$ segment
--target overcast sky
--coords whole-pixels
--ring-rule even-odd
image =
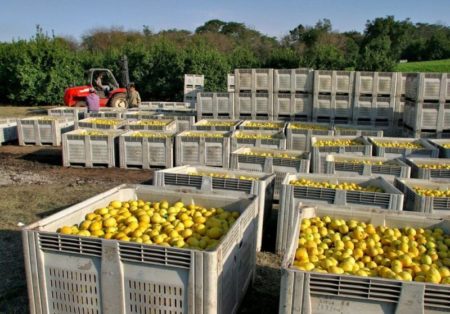
[[[312,0],[308,1],[272,0],[225,0],[221,1],[191,0],[124,0],[120,1],[114,0],[81,1],[69,0],[0,0],[1,7],[0,16],[0,41],[10,41],[14,39],[26,39],[34,35],[37,23],[50,35],[53,30],[56,35],[71,36],[79,39],[86,31],[100,27],[120,26],[127,30],[142,30],[142,25],[147,25],[154,31],[172,28],[192,30],[211,19],[242,22],[270,36],[281,37],[299,24],[314,25],[319,19],[326,18],[330,19],[334,29],[341,31],[363,30],[367,20],[392,14],[398,19],[410,18],[414,22],[450,24],[450,0]]]

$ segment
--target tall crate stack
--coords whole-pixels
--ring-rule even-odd
[[[195,109],[195,105],[197,100],[197,95],[199,92],[203,92],[204,88],[204,75],[189,74],[185,74],[184,79],[184,100],[182,100],[186,103],[189,103],[191,109]]]
[[[394,72],[355,72],[355,88],[353,104],[353,123],[360,125],[379,126],[392,126],[394,121],[395,101],[396,86],[397,74]]]
[[[448,73],[415,73],[413,74],[408,74],[406,78],[405,89],[405,95],[406,99],[403,118],[405,133],[414,137],[450,137],[450,77]]]
[[[314,85],[313,89],[314,93],[313,102],[313,113],[312,118],[314,122],[341,123],[350,123],[353,118],[353,112],[352,107],[354,75],[354,71],[332,71],[316,70],[314,73]]]
[[[298,69],[275,69],[273,74],[274,78],[273,99],[273,120],[298,121],[311,121],[313,110],[313,85],[314,73],[312,69],[300,68]]]
[[[234,84],[235,91],[234,95],[235,115],[235,119],[248,119],[269,120],[273,119],[273,69],[235,69],[234,78]]]

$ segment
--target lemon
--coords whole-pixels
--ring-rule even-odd
[[[60,228],[58,232],[62,233],[63,234],[67,234],[69,235],[73,233],[73,231],[72,227],[65,226],[61,228]]]
[[[121,202],[117,200],[113,201],[108,205],[111,206],[113,208],[114,208],[118,209],[122,207],[122,202]]]

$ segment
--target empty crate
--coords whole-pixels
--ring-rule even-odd
[[[352,99],[351,95],[320,94],[314,94],[313,106],[313,121],[318,122],[348,123],[352,121],[353,116]]]
[[[34,117],[19,119],[17,121],[17,132],[19,145],[50,145],[57,146],[61,145],[61,134],[73,130],[74,126],[74,120],[63,117],[47,116],[43,116],[41,117]]]
[[[393,98],[395,96],[397,80],[397,72],[370,72],[364,71],[362,72],[355,72],[355,94],[359,96],[360,95],[370,95],[374,96],[381,95],[387,96]]]
[[[235,100],[234,99],[235,111],[235,118],[240,119],[271,120],[273,115],[273,93],[253,93],[241,92],[234,94]]]
[[[450,103],[427,101],[419,102],[408,100],[407,99],[404,105],[403,123],[414,131],[422,131],[420,130],[428,131],[432,130],[441,131],[450,129]]]
[[[51,116],[59,116],[73,119],[75,121],[82,119],[86,116],[87,112],[87,108],[85,107],[58,107],[56,108],[52,108],[47,110],[48,115]]]
[[[249,92],[254,93],[264,91],[262,92],[273,93],[273,69],[235,69],[234,78],[235,92]]]
[[[196,115],[195,111],[187,110],[185,111],[161,111],[154,117],[157,119],[172,119],[176,121],[177,128],[177,132],[181,132],[187,130],[191,130],[193,126],[195,123]]]
[[[406,76],[405,90],[405,94],[406,98],[416,101],[421,102],[425,100],[433,100],[443,102],[450,100],[450,78],[448,73],[411,73]]]
[[[17,130],[17,120],[15,119],[11,119],[7,118],[9,119],[0,119],[0,146],[4,143],[17,140],[18,139]]]
[[[101,107],[98,112],[91,112],[87,113],[87,117],[102,118],[109,118],[120,119],[122,118],[122,114],[127,110],[123,108],[107,107]]]
[[[314,70],[314,93],[323,93],[334,94],[338,93],[343,94],[352,94],[353,92],[354,72],[350,71],[338,71],[318,70]]]
[[[157,101],[154,101],[150,102],[142,102],[138,105],[139,109],[148,111],[148,110],[152,111],[161,110],[179,110],[192,109],[191,106],[192,105],[188,102],[171,102]]]
[[[216,119],[233,119],[235,115],[234,112],[234,93],[202,92],[197,95],[197,116],[198,120],[207,118]]]
[[[313,112],[313,98],[312,94],[302,94],[274,93],[273,96],[273,120],[296,121],[311,121]]]
[[[313,87],[314,71],[310,69],[302,68],[296,69],[273,69],[274,83],[274,93],[282,92],[287,93],[287,92],[292,94],[299,93],[313,93]]]

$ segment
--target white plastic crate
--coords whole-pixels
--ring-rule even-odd
[[[269,131],[265,130],[261,131],[245,130],[238,130],[233,133],[231,139],[231,151],[234,151],[239,148],[244,147],[259,147],[279,149],[286,149],[286,138],[283,131]],[[250,138],[254,136],[261,136],[265,138]],[[249,138],[240,138],[240,136],[244,136]]]
[[[364,125],[375,125],[388,126],[393,125],[395,108],[395,97],[371,96],[355,96],[353,106],[353,122],[357,124]]]
[[[242,119],[271,120],[273,116],[273,93],[242,93],[234,93],[234,103],[235,107],[234,111],[236,119]]]
[[[352,97],[350,94],[346,95],[324,94],[314,94],[313,107],[313,115],[312,120],[315,122],[323,122],[346,123],[352,121],[353,115],[352,101]]]
[[[146,185],[121,185],[24,228],[22,232],[31,313],[66,313],[66,308],[75,313],[209,313],[213,314],[228,313],[236,313],[248,287],[254,279],[256,255],[256,228],[257,206],[254,196],[238,193],[234,195],[220,195],[220,193],[166,188],[155,187]],[[106,207],[112,200],[126,201],[131,199],[140,199],[153,202],[164,199],[170,202],[182,201],[186,204],[196,204],[207,207],[220,207],[241,212],[240,216],[230,228],[227,234],[213,251],[203,251],[143,244],[114,240],[59,234],[54,231],[62,225],[72,225],[81,221],[86,214],[98,208]]]
[[[428,139],[427,141],[430,143],[439,150],[439,157],[442,158],[450,158],[450,139]],[[448,149],[444,146],[449,145]]]
[[[47,110],[47,114],[50,116],[60,116],[68,118],[72,118],[75,121],[77,121],[84,118],[87,114],[87,108],[85,107],[55,107],[57,108],[52,108]]]
[[[341,275],[320,273],[312,271],[308,272],[293,267],[296,250],[298,246],[298,236],[302,219],[309,218],[327,216],[338,219],[354,219],[370,223],[375,226],[427,228],[439,227],[444,229],[446,233],[450,232],[449,221],[439,218],[409,213],[378,210],[367,211],[338,209],[331,209],[322,207],[302,207],[293,218],[294,225],[289,234],[288,249],[283,259],[279,310],[280,314],[347,313],[360,313],[383,314],[406,313],[448,313],[450,309],[450,304],[448,296],[450,292],[450,286],[416,282],[410,282],[370,277],[362,277],[350,275]]]
[[[205,118],[224,119],[234,119],[234,94],[229,92],[227,93],[206,92],[202,92],[197,95],[197,115],[198,121]]]
[[[424,179],[443,179],[450,180],[450,159],[424,158],[406,158],[406,162],[411,166],[412,174],[411,178]]]
[[[18,139],[17,128],[17,120],[15,119],[0,119],[0,146],[4,143],[17,140]]]
[[[239,125],[239,129],[242,130],[256,130],[281,131],[285,132],[284,131],[286,124],[284,121],[276,121],[272,120],[268,121],[254,120],[245,120]],[[257,126],[252,126],[252,124],[255,124],[256,122]]]
[[[156,167],[172,168],[174,164],[174,144],[175,134],[174,132],[152,131],[129,131],[119,136],[120,166],[122,168],[135,168],[148,169]]]
[[[235,78],[234,73],[230,74],[227,74],[227,92],[229,92],[231,93],[235,92]]]
[[[300,203],[307,205],[321,205],[329,207],[368,208],[387,209],[397,211],[401,211],[403,208],[404,195],[400,191],[382,177],[369,177],[363,176],[357,177],[336,175],[316,174],[287,174],[283,180],[280,198],[280,208],[278,214],[277,227],[276,254],[283,254],[287,247],[287,236],[292,230],[294,223],[294,212]],[[334,184],[338,184],[342,182],[355,183],[365,187],[369,185],[382,188],[385,192],[350,191],[327,188],[321,188],[291,185],[290,182],[302,178],[313,181],[322,182],[326,181]]]
[[[405,91],[405,95],[407,99],[409,99],[420,102],[427,100],[434,100],[443,103],[450,100],[450,78],[448,73],[414,73],[406,75]]]
[[[313,70],[305,68],[299,68],[297,69],[273,69],[274,83],[274,93],[283,92],[288,92],[293,94],[298,93],[313,93],[313,84],[314,74]]]
[[[300,121],[308,121],[312,120],[313,106],[313,98],[312,94],[301,94],[273,93],[273,120]]]
[[[134,110],[128,110],[122,114],[123,119],[133,120],[150,119],[151,119],[155,116],[156,112],[154,111]]]
[[[161,111],[153,118],[160,119],[172,119],[176,121],[177,128],[177,132],[181,132],[187,130],[191,130],[196,120],[196,113],[193,111]]]
[[[168,186],[190,187],[204,191],[221,190],[226,196],[228,191],[239,192],[258,196],[258,206],[257,239],[256,249],[259,253],[262,244],[264,223],[269,218],[272,205],[274,182],[275,175],[271,173],[262,173],[248,172],[240,170],[234,170],[200,166],[183,166],[155,172],[154,179],[154,185],[163,187]],[[224,177],[215,177],[210,174],[215,174]],[[252,178],[251,181],[242,177]]]
[[[123,128],[127,124],[127,120],[123,119],[111,118],[101,118],[91,117],[79,121],[78,124],[78,128],[93,129],[99,129],[108,130],[119,129]],[[100,123],[104,121],[101,120],[109,121],[112,123]]]
[[[155,101],[150,101],[146,102],[141,102],[138,107],[141,110],[178,110],[193,109],[192,104],[188,102],[175,102]]]
[[[419,138],[430,139],[446,139],[450,138],[450,130],[446,130],[442,132],[435,130],[415,130],[415,131],[409,127],[405,125],[404,125],[402,129],[402,136],[405,137]]]
[[[311,153],[312,151],[311,168],[312,172],[317,173],[323,173],[325,165],[325,161],[326,155],[331,153],[340,154],[349,154],[357,156],[372,156],[372,145],[365,137],[361,136],[312,136],[311,139]],[[315,145],[319,141],[335,141],[338,140],[355,140],[361,143],[357,145],[345,146],[323,146],[319,147]]]
[[[371,95],[375,97],[378,95],[382,95],[394,98],[395,96],[397,81],[397,72],[363,72],[355,72],[355,94],[358,98],[359,95]]]
[[[176,166],[191,165],[218,166],[219,167],[227,168],[229,167],[230,145],[230,137],[231,133],[226,131],[183,131],[176,136]],[[217,135],[221,137],[214,137],[210,135]]]
[[[17,122],[17,133],[19,144],[20,146],[29,145],[46,145],[61,146],[61,134],[68,132],[74,129],[74,121],[65,117],[56,117],[42,116],[40,117],[34,117],[18,119]]]
[[[241,122],[241,120],[219,119],[203,119],[194,124],[193,129],[198,130],[224,131],[232,131],[236,130],[238,126]],[[232,124],[230,125],[227,124]]]
[[[185,74],[184,77],[184,100],[182,100],[186,103],[190,103],[190,108],[195,108],[195,104],[197,99],[197,95],[199,92],[203,92],[204,88],[204,75],[190,74]]]
[[[280,191],[282,182],[286,173],[309,173],[310,165],[310,153],[301,151],[270,149],[264,148],[253,147],[249,148],[242,148],[232,151],[230,165],[231,169],[237,169],[241,170],[259,172],[272,173],[276,174],[274,192],[274,199],[279,200]]]
[[[307,151],[310,151],[311,137],[317,135],[322,135],[333,136],[334,132],[329,124],[325,123],[312,123],[294,122],[290,122],[287,126],[286,130],[287,136],[287,149]]]
[[[354,72],[352,71],[340,71],[318,70],[314,70],[314,93],[323,93],[334,94],[338,93],[343,94],[353,94]]]
[[[153,130],[166,131],[175,132],[177,129],[176,121],[172,119],[155,119],[153,116],[153,119],[145,119],[134,121],[128,121],[124,128],[131,130]]]
[[[450,103],[443,103],[428,101],[418,102],[407,100],[404,105],[403,123],[414,131],[429,130],[443,131],[444,130],[450,130]]]
[[[120,119],[122,118],[122,114],[126,112],[125,108],[105,107],[101,107],[98,112],[88,112],[85,117],[104,118],[109,118]]]
[[[62,141],[63,166],[67,167],[74,166],[80,166],[90,168],[101,166],[102,167],[115,167],[118,159],[118,137],[126,131],[120,130],[91,130],[79,129],[63,134]],[[85,133],[91,131],[97,132],[97,135],[90,135]]]
[[[350,125],[345,124],[339,125],[341,124],[335,124],[334,127],[334,134],[338,136],[366,136],[383,137],[384,133],[384,130],[372,126]]]
[[[325,165],[323,171],[327,174],[334,174],[346,176],[381,176],[390,182],[393,182],[395,177],[409,178],[411,173],[411,168],[405,162],[400,159],[391,159],[383,157],[359,156],[340,154],[330,154],[325,157]]]
[[[250,93],[262,92],[273,93],[273,69],[235,69],[234,75],[235,91],[236,93],[243,92],[252,92]]]
[[[384,137],[368,137],[369,141],[373,146],[373,152],[374,156],[387,157],[391,158],[406,157],[419,157],[438,158],[439,152],[437,148],[432,145],[424,139],[412,138],[406,138]],[[376,143],[387,143],[391,142],[402,143],[416,143],[421,144],[422,148],[415,149],[407,148],[381,147]]]

